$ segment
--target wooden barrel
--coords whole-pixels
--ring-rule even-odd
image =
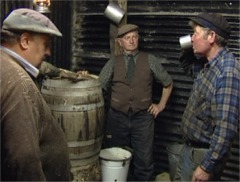
[[[94,78],[93,76],[86,80],[82,80],[77,82],[73,82],[67,79],[48,79],[44,80],[42,86],[41,90],[42,94],[53,113],[54,116],[57,120],[64,132],[66,136],[68,142],[69,152],[70,159],[72,167],[81,166],[85,166],[98,161],[98,159],[101,147],[103,134],[104,108],[104,102],[102,94],[102,90],[99,82],[96,76]]]

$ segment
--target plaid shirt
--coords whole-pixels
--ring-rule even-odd
[[[240,82],[240,62],[236,60],[233,55],[225,48],[223,48],[214,59],[209,62],[205,66],[200,72],[195,80],[190,98],[189,99],[187,106],[182,118],[182,127],[185,137],[190,140],[205,143],[209,143],[210,147],[201,164],[201,167],[208,172],[212,172],[219,160],[226,156],[230,149],[232,141],[234,140],[238,131],[239,116]]]

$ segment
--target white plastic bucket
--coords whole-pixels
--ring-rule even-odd
[[[114,182],[121,181],[126,181],[127,179],[128,172],[130,163],[132,156],[132,154],[128,151],[121,148],[115,147],[111,148],[109,148],[101,150],[100,153],[99,158],[100,156],[101,170],[102,181],[110,181]]]

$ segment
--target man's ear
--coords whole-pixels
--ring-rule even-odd
[[[116,41],[120,44],[118,45],[122,46],[121,42],[121,38],[117,38]]]
[[[209,39],[210,43],[214,43],[216,38],[216,33],[213,31],[212,30],[208,36],[208,41]]]
[[[31,36],[29,33],[23,33],[20,37],[19,43],[20,43],[21,48],[25,50],[28,49]]]

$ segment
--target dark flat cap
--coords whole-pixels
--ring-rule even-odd
[[[3,22],[2,29],[2,30],[23,31],[29,31],[34,32],[47,34],[51,35],[62,36],[62,34],[48,17],[34,10],[25,8],[21,8],[12,11]]]
[[[132,24],[126,24],[122,26],[118,29],[118,32],[117,37],[120,37],[129,32],[134,31],[139,29],[140,28],[136,25]]]
[[[195,17],[189,18],[193,21],[203,27],[209,28],[214,31],[220,36],[226,39],[228,39],[230,35],[231,30],[230,26],[227,21],[221,14],[217,13],[201,13]]]

